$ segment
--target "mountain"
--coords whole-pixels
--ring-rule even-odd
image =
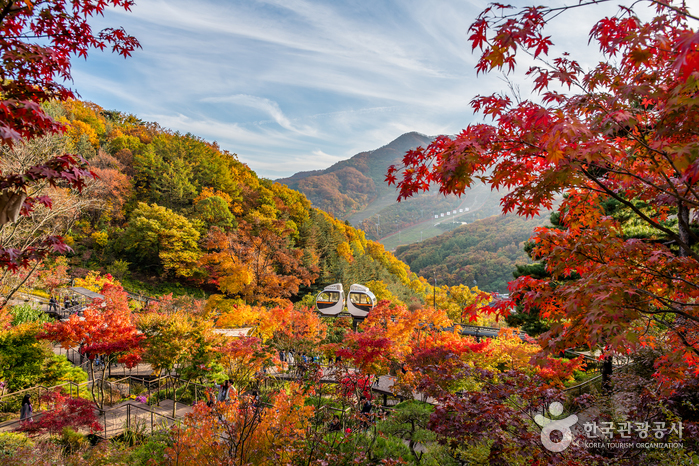
[[[434,138],[414,132],[403,135],[379,149],[359,153],[347,160],[339,162],[324,170],[300,172],[290,177],[276,180],[290,188],[304,193],[314,206],[334,215],[338,218],[346,219],[366,210],[369,205],[382,202],[391,196],[395,199],[394,189],[388,187],[384,180],[387,169],[391,164],[397,163],[406,152],[419,146],[429,145]]]
[[[524,243],[532,236],[534,228],[548,224],[548,215],[542,215],[529,220],[511,214],[506,216],[498,215],[477,221],[416,244],[398,247],[395,252],[397,258],[408,264],[411,269],[419,275],[429,279],[435,277],[439,285],[455,286],[461,284],[472,286],[476,284],[481,290],[507,292],[507,282],[513,280],[515,265],[531,264],[531,260],[523,249]]]
[[[420,301],[426,284],[381,245],[367,239],[364,233],[320,210],[313,208],[304,195],[272,181],[261,178],[232,154],[196,136],[169,131],[154,123],[143,122],[135,116],[107,110],[86,101],[53,102],[48,108],[52,116],[66,125],[66,134],[36,141],[31,145],[5,150],[0,157],[0,169],[4,174],[13,160],[31,160],[23,153],[35,150],[37,159],[68,151],[79,154],[88,160],[97,178],[72,198],[54,194],[54,211],[38,210],[30,217],[22,217],[22,226],[37,236],[60,233],[72,248],[66,259],[72,275],[83,277],[91,270],[112,273],[131,289],[157,293],[185,289],[192,294],[222,296],[229,302],[268,303],[299,299],[322,290],[327,284],[340,282],[347,285],[381,280],[386,291],[406,302]]]
[[[453,227],[495,214],[499,211],[498,203],[499,197],[482,184],[476,185],[462,196],[443,196],[435,189],[398,203],[396,189],[384,181],[388,167],[393,164],[400,164],[403,156],[409,150],[429,145],[435,138],[411,131],[378,149],[359,153],[349,159],[337,163],[327,169],[301,172],[277,181],[305,194],[313,206],[323,210],[365,231],[368,239],[379,241],[391,250],[401,244],[406,244],[436,236]]]

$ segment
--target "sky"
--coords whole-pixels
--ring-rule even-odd
[[[108,110],[118,110],[182,133],[193,133],[234,153],[262,177],[276,179],[301,171],[322,169],[359,152],[379,148],[406,132],[415,131],[429,135],[454,134],[479,117],[473,115],[469,103],[474,96],[508,90],[502,73],[476,76],[474,68],[477,58],[468,42],[468,27],[488,2],[449,0],[355,0],[337,1],[293,0],[189,0],[139,0],[131,12],[111,11],[92,23],[94,28],[122,26],[143,45],[128,60],[107,52],[93,51],[87,60],[73,59],[73,87],[83,100],[92,101]],[[581,9],[558,18],[549,30],[557,47],[575,52],[583,64],[597,60],[594,50],[586,46],[589,28],[602,13],[617,10],[607,5]],[[526,97],[531,84],[518,75],[512,78]]]

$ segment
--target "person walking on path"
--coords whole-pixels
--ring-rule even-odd
[[[226,380],[219,386],[218,399],[217,397],[218,402],[224,402],[229,400],[229,398],[230,384],[228,380]]]
[[[363,418],[361,422],[365,431],[369,427],[372,422],[372,416],[371,412],[373,407],[370,399],[368,399],[362,395],[360,399],[361,409],[360,413]]]
[[[601,372],[602,376],[602,392],[608,396],[612,391],[612,384],[611,377],[613,373],[613,355],[609,355],[605,357],[603,364]]]
[[[32,422],[32,415],[33,409],[31,404],[30,395],[26,394],[23,399],[22,402],[20,414],[20,419],[21,423],[28,422]]]

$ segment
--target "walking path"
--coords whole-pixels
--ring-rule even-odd
[[[144,433],[151,433],[169,427],[178,422],[187,414],[193,411],[193,407],[177,401],[176,417],[172,418],[173,400],[166,399],[161,401],[159,406],[151,406],[131,400],[122,402],[114,406],[101,410],[95,407],[94,411],[102,430],[95,433],[104,438],[110,438],[118,435],[129,429],[133,431]],[[0,423],[0,432],[9,432],[18,429],[21,423],[18,418]],[[40,412],[32,416],[33,422],[38,422],[45,413]]]

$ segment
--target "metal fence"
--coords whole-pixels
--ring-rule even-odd
[[[146,397],[151,405],[159,405],[160,401],[168,399],[173,400],[176,393],[178,399],[177,403],[185,407],[207,400],[207,393],[212,387],[181,379],[176,376],[168,375],[153,379],[148,379],[132,376],[128,376],[113,380],[104,380],[105,396],[102,404],[111,405],[131,399],[132,395],[142,395]],[[18,414],[21,407],[21,400],[27,393],[31,396],[36,407],[41,407],[36,401],[52,391],[61,390],[68,395],[76,397],[90,398],[93,390],[99,390],[98,386],[102,383],[102,379],[80,383],[68,382],[53,386],[45,386],[41,385],[10,393],[0,396],[0,410],[7,413],[13,412]],[[129,412],[120,414],[131,420],[131,410],[153,412],[153,417],[164,416],[173,420],[173,418],[152,410],[151,406],[133,401],[130,408],[123,408]],[[105,428],[115,429],[114,419],[118,414],[111,408],[100,410],[101,421]],[[8,430],[7,426],[12,426],[20,420],[1,423],[0,430]],[[34,414],[35,418],[41,415],[42,411],[37,410]],[[143,415],[141,415],[137,422],[142,422]]]
[[[564,391],[568,394],[576,397],[596,389],[599,390],[602,383],[602,373],[593,377],[577,385],[566,388]],[[614,366],[612,376],[621,372],[625,372],[632,368],[632,363],[627,361],[624,365]],[[600,372],[599,367],[596,372]]]
[[[129,431],[141,434],[152,434],[158,431],[166,430],[174,425],[179,423],[181,420],[155,411],[150,407],[146,407],[137,403],[128,403],[119,407],[105,410],[99,410],[98,416],[100,425],[103,429],[97,435],[105,439],[114,437]]]

